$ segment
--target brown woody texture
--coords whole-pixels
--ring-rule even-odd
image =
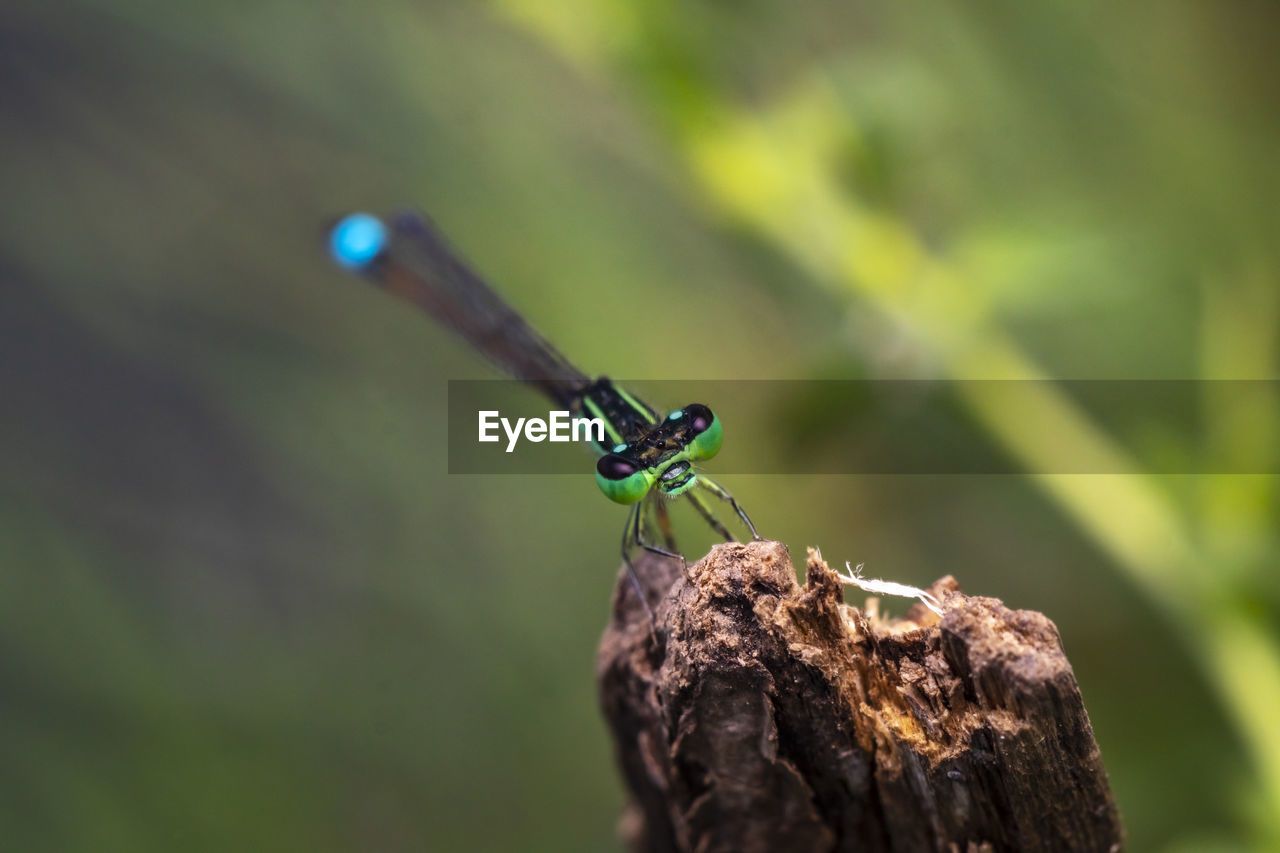
[[[631,800],[621,825],[626,841],[635,851],[960,851],[1119,850],[1122,827],[1083,702],[1055,625],[1041,613],[1009,610],[997,599],[964,596],[950,576],[937,581],[931,590],[944,604],[942,618],[917,603],[897,622],[844,604],[841,580],[811,548],[805,585],[798,584],[786,547],[776,542],[717,545],[704,559],[691,566],[646,554],[635,563],[657,619],[656,633],[625,575],[618,577],[613,616],[598,649],[598,680],[601,699]]]

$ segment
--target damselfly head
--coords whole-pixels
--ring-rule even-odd
[[[705,405],[694,403],[671,413],[630,442],[617,445],[598,460],[596,478],[601,491],[613,501],[626,504],[638,501],[654,488],[668,496],[678,495],[694,486],[697,476],[692,463],[708,460],[718,453],[722,445],[723,431],[718,417]]]

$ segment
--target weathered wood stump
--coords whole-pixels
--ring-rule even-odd
[[[902,620],[891,622],[844,604],[841,580],[810,550],[805,585],[798,584],[786,547],[769,541],[716,546],[704,559],[684,570],[679,562],[646,556],[636,562],[658,620],[657,647],[646,615],[625,576],[620,576],[612,618],[597,655],[599,689],[632,801],[622,823],[627,842],[635,851],[958,851],[1119,850],[1123,832],[1083,702],[1055,626],[1041,613],[1008,610],[996,599],[964,596],[948,576],[930,590],[944,604],[942,618],[916,604]]]

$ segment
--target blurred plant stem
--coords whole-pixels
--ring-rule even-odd
[[[673,81],[670,61],[645,60],[645,24],[620,4],[548,4],[501,0],[498,8],[585,73],[607,80],[639,71],[642,102],[670,132],[704,200],[727,217],[752,229],[855,312],[873,306],[924,350],[942,375],[967,379],[1048,379],[1034,361],[1001,327],[980,265],[960,264],[929,246],[913,224],[863,204],[841,179],[841,154],[859,139],[859,129],[822,76],[814,74],[791,89],[791,94],[755,111],[737,108],[694,72]],[[1011,413],[987,385],[969,385],[968,407],[996,439],[1021,462],[1044,491],[1176,626],[1229,710],[1256,763],[1256,824],[1265,835],[1280,844],[1280,730],[1274,726],[1275,709],[1280,706],[1280,652],[1261,621],[1249,612],[1232,577],[1266,568],[1249,565],[1248,554],[1262,554],[1274,503],[1273,477],[1213,477],[1200,492],[1204,519],[1229,514],[1234,524],[1229,542],[1218,541],[1179,506],[1170,483],[1148,475],[1078,406],[1049,383],[1038,383],[1034,405]],[[1230,283],[1209,292],[1204,347],[1204,378],[1265,378],[1276,346],[1269,320],[1274,311],[1275,289],[1255,276],[1245,283],[1243,301]],[[1247,415],[1207,407],[1206,415],[1223,448],[1246,446],[1267,454],[1280,420],[1275,399]],[[1071,458],[1100,460],[1102,470],[1131,472],[1106,476],[1049,474],[1067,444]]]

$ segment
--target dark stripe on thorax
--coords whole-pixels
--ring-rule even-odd
[[[599,417],[603,419],[615,443],[629,443],[650,430],[657,421],[657,412],[633,395],[613,385],[609,379],[601,377],[585,388],[577,402],[574,413],[587,417]]]

